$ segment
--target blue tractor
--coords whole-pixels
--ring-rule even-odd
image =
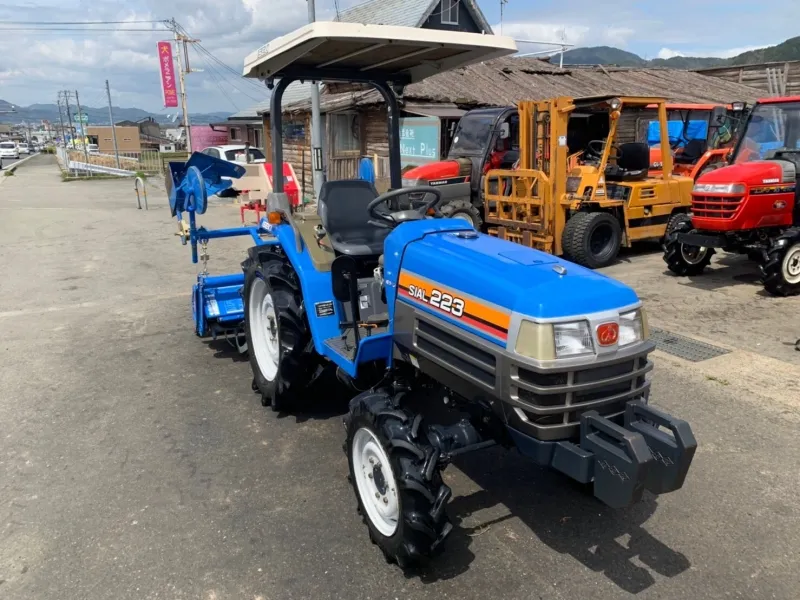
[[[246,60],[244,75],[264,79],[270,87],[273,172],[282,172],[281,98],[288,84],[297,79],[369,84],[383,96],[388,110],[391,191],[380,196],[369,181],[327,181],[321,188],[316,215],[292,210],[279,180],[267,202],[268,214],[257,227],[215,231],[197,228],[194,219],[208,192],[226,184],[219,177],[237,175],[207,157],[173,168],[175,213],[190,212],[186,238],[195,246],[215,237],[250,235],[256,241],[242,264],[243,273],[215,278],[202,274],[194,293],[195,319],[207,333],[243,329],[253,375],[253,388],[273,410],[292,411],[320,369],[334,369],[354,393],[345,420],[345,448],[357,504],[371,537],[388,559],[404,567],[430,557],[452,529],[445,510],[452,492],[440,475],[454,456],[500,443],[533,459],[591,487],[595,496],[612,507],[624,507],[640,499],[645,488],[656,495],[681,488],[697,446],[688,424],[648,405],[651,343],[644,309],[634,291],[619,282],[544,253],[479,233],[463,220],[440,218],[441,192],[433,187],[401,188],[398,96],[403,86],[446,69],[514,51],[510,38],[346,23],[315,23],[265,45]]]

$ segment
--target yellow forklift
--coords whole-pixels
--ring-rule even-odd
[[[545,101],[523,101],[518,104],[520,120],[520,159],[515,169],[489,170],[484,179],[484,218],[490,234],[558,255],[590,268],[604,267],[614,261],[621,246],[628,247],[639,240],[660,239],[679,222],[688,218],[693,183],[692,178],[673,174],[667,127],[666,100],[662,98],[605,96],[578,99],[561,97]],[[664,169],[656,177],[649,174],[650,150],[647,144],[634,142],[636,132],[622,132],[619,125],[624,111],[638,111],[654,104],[657,108]]]

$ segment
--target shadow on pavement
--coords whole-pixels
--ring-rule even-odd
[[[454,498],[449,505],[449,513],[456,524],[476,512],[497,505],[506,506],[510,514],[467,529],[458,526],[447,541],[445,552],[420,577],[423,583],[450,578],[467,570],[475,555],[468,548],[475,533],[514,517],[519,518],[539,540],[557,552],[570,555],[591,570],[604,575],[621,589],[634,594],[647,589],[656,582],[649,568],[665,577],[673,577],[687,570],[692,565],[685,555],[670,548],[647,532],[642,526],[657,509],[657,497],[646,492],[641,502],[625,510],[611,509],[598,501],[581,486],[558,474],[533,465],[520,455],[494,449],[481,454],[469,455],[457,461],[457,467],[483,489],[472,494]],[[649,567],[639,566],[633,559]]]

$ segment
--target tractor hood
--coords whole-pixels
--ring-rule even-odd
[[[760,160],[731,165],[708,172],[697,179],[697,184],[735,184],[739,183],[746,184],[748,187],[784,183],[795,183],[795,172],[794,165],[788,161],[780,160]]]
[[[454,295],[460,293],[507,310],[541,319],[577,316],[626,307],[639,302],[638,298],[631,288],[606,276],[545,253],[486,235],[460,232],[438,232],[428,234],[407,246],[403,255],[401,268],[402,272],[426,281],[432,285],[438,284]]]
[[[427,185],[433,182],[449,183],[455,178],[465,179],[470,175],[472,162],[469,158],[457,159],[434,162],[419,166],[409,170],[403,175],[404,185],[406,187],[416,185]]]

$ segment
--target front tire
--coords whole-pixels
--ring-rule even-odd
[[[480,212],[477,207],[472,204],[469,200],[461,200],[450,201],[439,208],[439,210],[444,217],[461,219],[468,222],[479,232],[483,222]]]
[[[562,233],[562,247],[567,258],[576,263],[593,269],[600,268],[610,265],[617,257],[621,245],[622,235],[619,221],[611,214],[604,212],[578,212],[569,218]]]
[[[776,239],[767,253],[767,259],[762,266],[763,282],[766,291],[775,296],[791,296],[800,294],[800,229],[792,228]]]
[[[253,388],[261,394],[262,405],[269,405],[275,412],[287,410],[295,406],[298,393],[309,380],[316,363],[308,324],[302,306],[302,297],[296,274],[286,259],[277,253],[255,247],[250,249],[248,257],[242,264],[245,276],[245,282],[243,290],[245,322],[245,333],[253,377]]]
[[[669,270],[679,276],[688,276],[699,275],[710,263],[715,252],[714,248],[709,248],[687,245],[678,241],[678,234],[692,232],[691,219],[677,224],[667,236],[663,245],[664,251],[663,259],[667,264]]]
[[[394,407],[389,394],[379,391],[363,393],[352,400],[346,424],[347,434],[345,449],[348,456],[351,483],[354,489],[360,513],[368,528],[371,541],[379,546],[388,562],[395,562],[402,568],[425,562],[434,552],[453,528],[444,510],[452,491],[442,480],[438,464],[439,453],[432,447],[425,434],[426,428],[408,411]]]

